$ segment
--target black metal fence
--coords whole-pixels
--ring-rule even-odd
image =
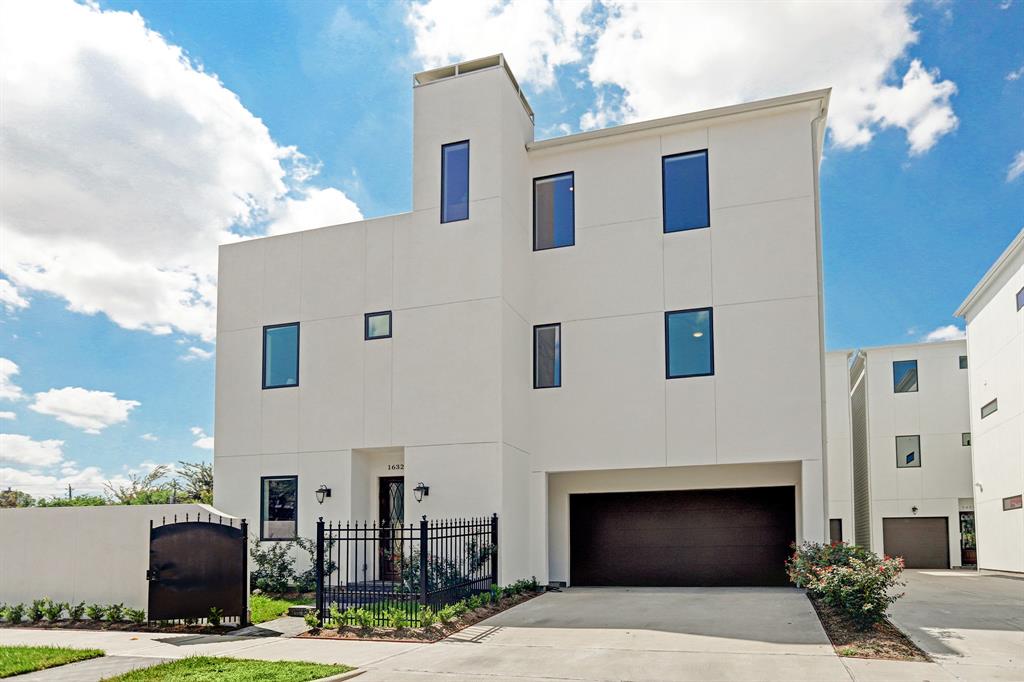
[[[425,516],[416,524],[390,526],[385,523],[341,524],[325,523],[321,517],[317,524],[316,547],[316,606],[322,622],[334,621],[340,613],[351,624],[385,626],[399,624],[418,626],[424,606],[435,610],[476,593],[488,591],[497,581],[498,551],[498,516],[489,517],[429,520]]]

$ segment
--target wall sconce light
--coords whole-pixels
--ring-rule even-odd
[[[918,512],[918,507],[913,505],[911,510],[914,515],[916,515]]]
[[[422,502],[423,497],[429,496],[429,486],[425,485],[423,482],[419,482],[413,490],[415,498],[417,502]]]
[[[322,505],[326,497],[330,499],[332,491],[325,484],[321,484],[321,485],[315,492],[318,503]]]

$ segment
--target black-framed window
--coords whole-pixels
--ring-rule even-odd
[[[380,311],[378,312],[366,313],[364,317],[364,339],[369,340],[391,338],[392,334],[392,315],[391,311]]]
[[[441,223],[466,220],[469,216],[469,141],[465,140],[443,145],[441,153]]]
[[[980,411],[980,415],[982,419],[986,418],[998,410],[998,402],[996,398],[981,407]]]
[[[1024,496],[1019,494],[1011,497],[1002,498],[1002,507],[1003,511],[1010,511],[1024,508]]]
[[[299,386],[299,322],[285,324],[265,326],[263,338],[263,361],[262,388],[267,389]]]
[[[1019,312],[1024,306],[1024,286],[1016,293],[1016,308]]]
[[[842,535],[842,518],[829,519],[829,531],[830,543],[835,544],[843,542]]]
[[[261,494],[260,539],[265,541],[282,540],[294,540],[297,536],[297,518],[298,476],[266,476],[261,478]]]
[[[963,432],[962,435],[962,446],[966,447],[971,446],[971,432]]]
[[[968,369],[968,355],[959,355],[959,369]]]
[[[534,326],[534,389],[561,387],[561,380],[560,323],[540,325]]]
[[[533,221],[534,231],[533,247],[535,251],[574,245],[574,172],[567,172],[533,179],[534,219]]]
[[[714,375],[713,326],[713,313],[711,307],[665,312],[665,329],[666,379]]]
[[[895,438],[896,444],[897,468],[915,468],[921,466],[920,435],[900,435]]]
[[[668,233],[710,227],[708,163],[708,150],[691,152],[662,157],[663,232]]]
[[[894,393],[914,392],[918,392],[918,369],[917,360],[902,360],[893,362],[893,373]]]

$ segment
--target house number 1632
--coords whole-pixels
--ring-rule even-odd
[[[404,464],[387,464],[387,471],[399,471],[404,470]]]

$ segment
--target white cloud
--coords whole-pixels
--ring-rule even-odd
[[[553,82],[556,67],[573,63],[584,68],[597,91],[594,106],[579,119],[584,129],[687,112],[819,88],[834,87],[829,116],[832,144],[845,148],[866,145],[881,130],[894,127],[905,131],[912,154],[924,153],[959,124],[950,102],[957,86],[917,60],[907,61],[909,48],[918,40],[909,3],[699,2],[626,3],[609,0],[591,3],[508,2],[454,3],[447,0],[428,0],[411,4],[407,19],[414,32],[415,55],[428,67],[503,50],[520,80],[544,88]],[[594,18],[608,14],[602,26]]]
[[[1015,81],[1020,79],[1024,74],[1024,66],[1022,66],[1015,70],[1008,73],[1005,78],[1008,81]]]
[[[192,346],[188,348],[186,355],[179,356],[181,359],[186,361],[201,360],[206,360],[210,359],[214,356],[214,352],[197,347]]]
[[[190,430],[193,435],[198,438],[193,442],[193,446],[200,449],[213,450],[214,448],[214,437],[207,435],[203,429],[197,426],[193,426]]]
[[[121,476],[107,477],[98,467],[87,467],[80,470],[70,462],[71,466],[61,467],[60,476],[36,471],[26,471],[8,467],[0,467],[0,488],[5,489],[9,487],[28,493],[36,497],[48,497],[56,495],[66,495],[67,485],[71,485],[73,494],[102,494],[104,490],[104,483],[109,480],[118,485],[124,485],[128,483],[127,477]]]
[[[12,411],[0,411],[0,419],[7,420],[17,420],[17,415]]]
[[[24,396],[21,387],[15,384],[12,378],[21,372],[17,364],[7,358],[0,357],[0,399],[5,400],[21,400]]]
[[[1015,180],[1023,174],[1024,174],[1024,150],[1019,150],[1007,170],[1006,181],[1011,182]]]
[[[99,434],[101,430],[109,426],[126,421],[132,409],[140,405],[139,401],[118,399],[114,393],[90,390],[78,387],[65,387],[35,394],[35,402],[28,408],[41,414],[53,416],[60,421],[74,427],[81,429],[90,434]]]
[[[342,192],[334,188],[311,188],[301,192],[299,198],[286,198],[279,202],[270,214],[271,222],[267,230],[268,234],[283,234],[296,231],[361,220],[362,215],[357,205]]]
[[[0,463],[25,465],[31,467],[51,467],[60,464],[63,458],[62,448],[65,441],[57,440],[49,440],[37,441],[26,435],[2,433],[0,437]]]
[[[0,190],[4,244],[0,268],[18,289],[42,291],[66,298],[69,310],[87,314],[103,313],[122,327],[162,334],[177,331],[211,341],[215,331],[217,245],[242,239],[233,229],[256,235],[276,216],[303,215],[303,203],[314,203],[318,222],[337,223],[360,217],[358,209],[339,190],[317,188],[309,184],[317,169],[293,147],[281,146],[272,139],[266,125],[245,108],[232,91],[159,34],[147,29],[139,13],[100,10],[97,5],[58,0],[40,0],[22,3],[0,3],[0,85],[5,97],[0,146],[6,175]]]
[[[152,433],[145,433],[140,436],[140,438],[147,441],[154,442],[158,441],[160,439]]]
[[[29,301],[23,297],[12,283],[5,279],[0,279],[0,303],[9,314],[18,309],[23,309],[29,307]]]
[[[958,340],[966,338],[966,332],[955,325],[948,325],[939,327],[925,334],[921,341],[926,342],[936,342],[943,341]]]

